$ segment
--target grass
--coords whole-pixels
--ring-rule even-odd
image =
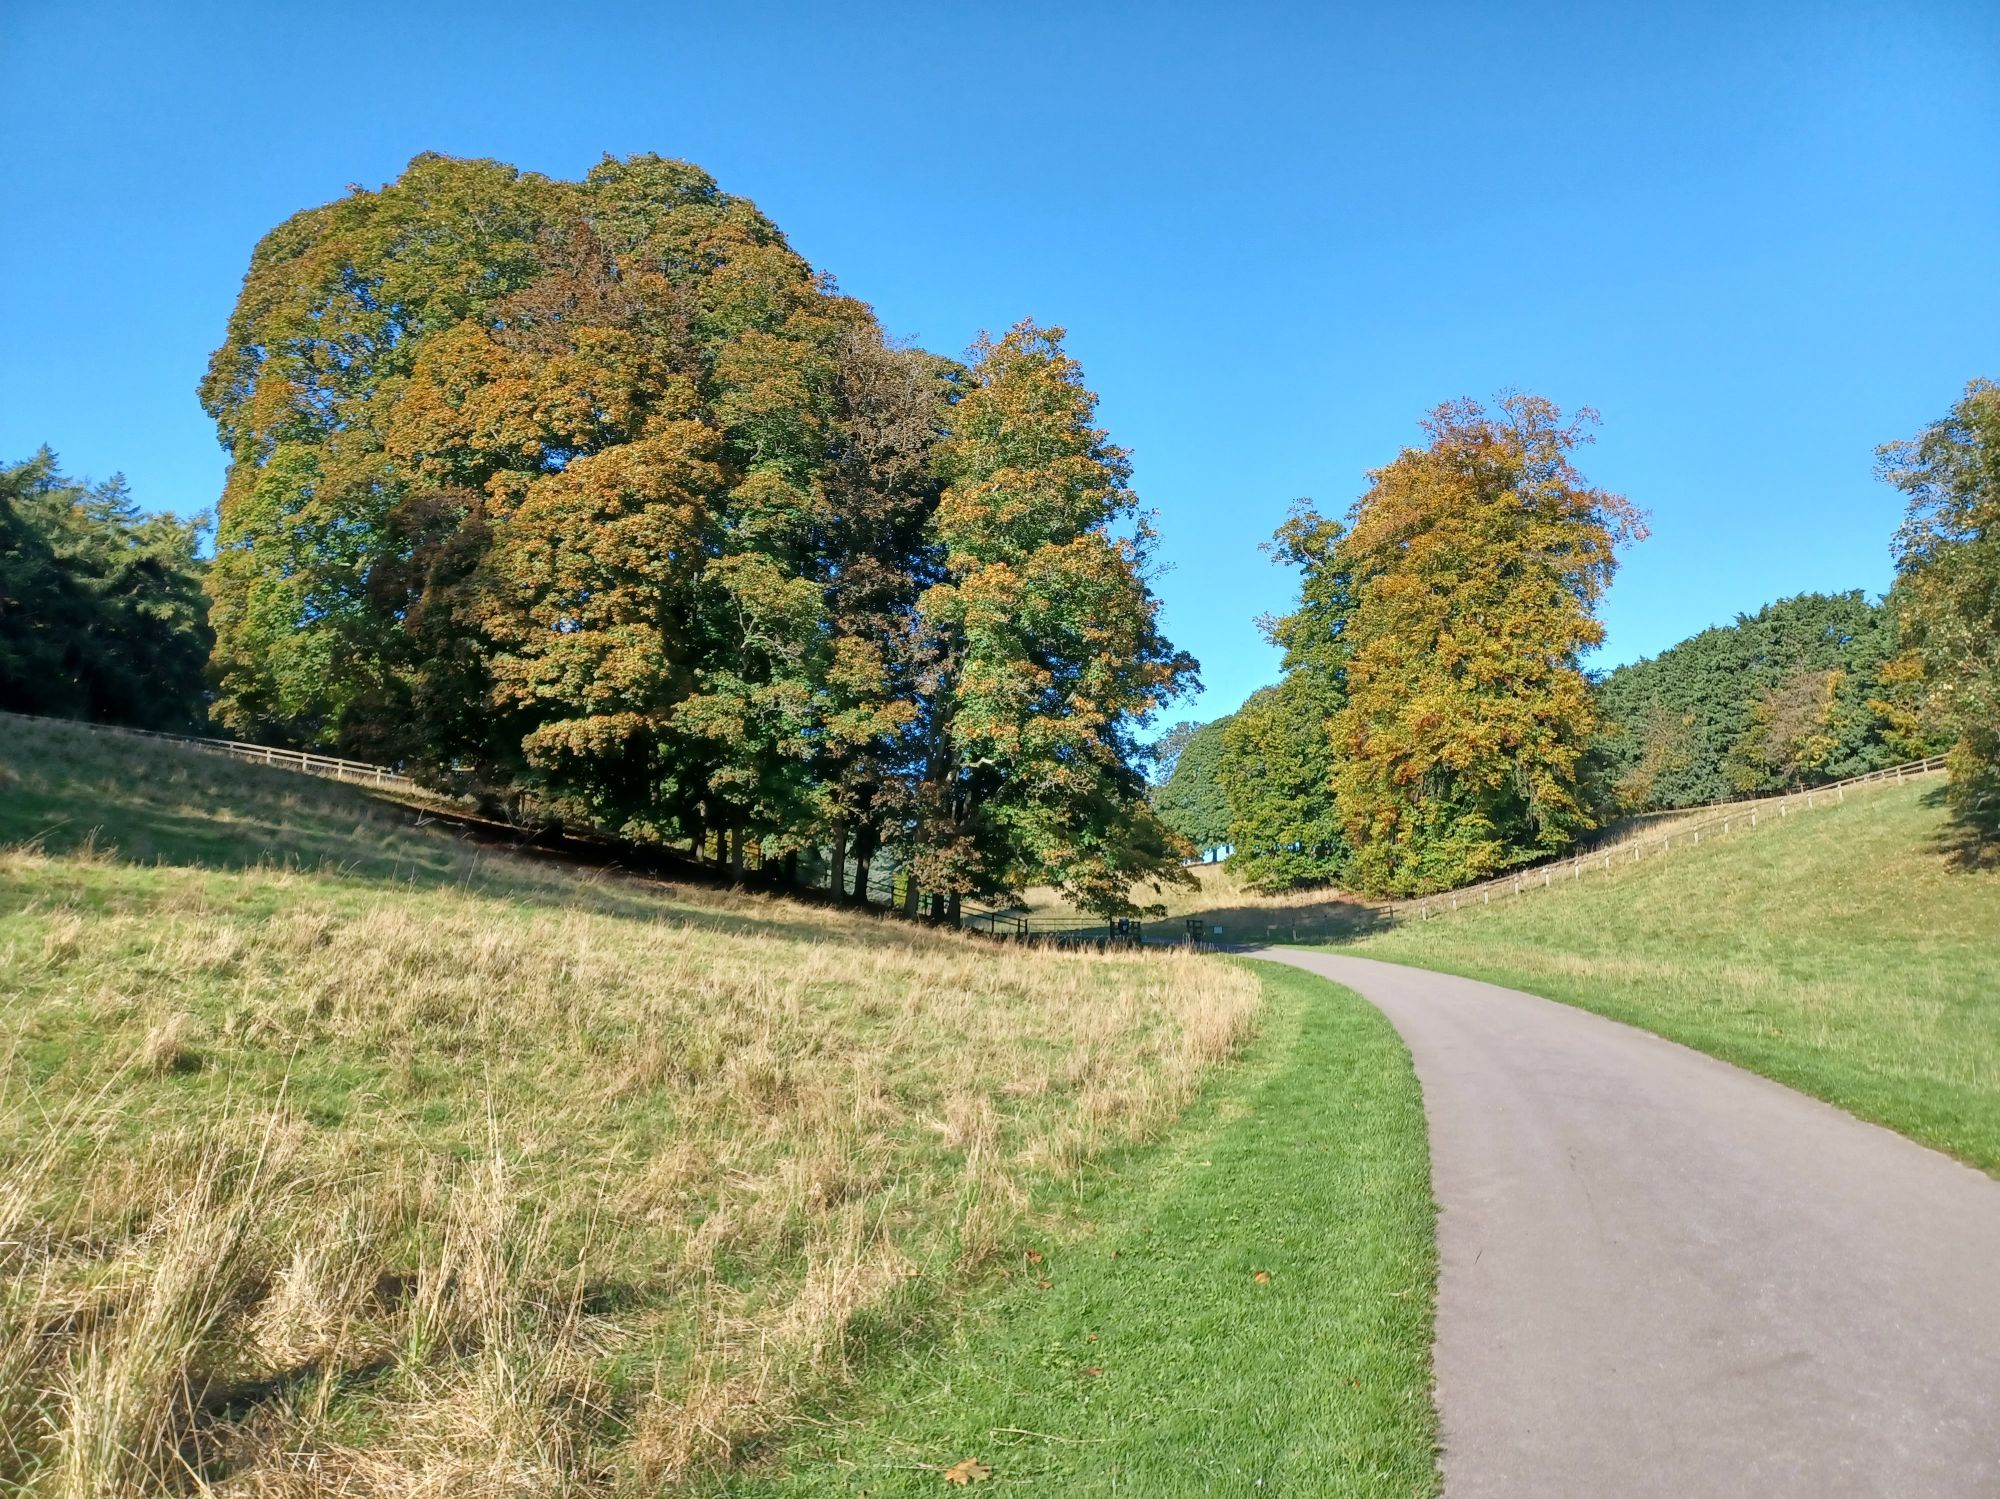
[[[1499,982],[1629,1022],[1746,1067],[2000,1175],[2000,868],[1969,868],[1958,852],[1934,782],[1883,788],[1659,858],[1615,864],[1611,873],[1364,937],[1347,950]]]
[[[999,1492],[1182,1499],[1216,1495],[1421,1496],[1438,1492],[1428,1375],[1435,1262],[1421,1098],[1406,1052],[1382,1015],[1350,993],[1305,974],[1258,964],[1266,992],[1264,1027],[1242,1071],[1217,1083],[1163,1152],[1086,1194],[1088,1233],[1041,1238],[1016,1257],[1012,1287],[948,1341],[913,1353],[873,1382],[859,1418],[835,1419],[781,1480],[752,1481],[731,1492],[773,1499],[809,1494],[915,1495],[941,1492],[941,1475],[972,1461]]]
[[[1060,1240],[1104,1163],[1159,1138],[1255,1029],[1260,987],[1239,967],[1169,954],[1081,955],[999,950],[962,937],[762,898],[709,894],[494,856],[361,791],[170,747],[0,719],[0,1491],[49,1496],[533,1495],[710,1493],[764,1464],[852,1382],[939,1335],[1016,1264],[1022,1245]]]

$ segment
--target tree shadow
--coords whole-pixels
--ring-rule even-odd
[[[1343,943],[1386,929],[1394,924],[1391,915],[1375,904],[1346,895],[1330,894],[1325,901],[1297,905],[1267,906],[1250,903],[1221,907],[1198,913],[1205,926],[1205,940],[1221,945],[1238,946],[1301,943]]]
[[[1946,820],[1932,841],[1932,848],[1950,866],[1965,872],[1980,872],[2000,869],[2000,819],[1984,819],[1968,815],[1952,807],[1947,785],[1927,789],[1921,796],[1921,805],[1946,812]]]
[[[233,872],[286,869],[351,886],[465,891],[555,911],[582,911],[635,920],[664,920],[713,930],[825,942],[847,936],[810,913],[814,905],[859,917],[882,916],[882,932],[855,930],[851,939],[877,941],[893,933],[920,942],[930,934],[888,918],[885,908],[836,905],[821,892],[793,889],[754,875],[746,887],[733,887],[727,871],[711,869],[672,849],[643,847],[553,830],[525,830],[444,806],[404,800],[391,793],[231,759],[179,744],[105,736],[80,725],[7,721],[0,731],[0,848],[25,848],[135,867],[163,866]]]

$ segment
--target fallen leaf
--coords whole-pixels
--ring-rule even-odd
[[[943,1477],[947,1483],[962,1486],[978,1481],[985,1481],[991,1477],[992,1469],[975,1458],[967,1458],[944,1470]]]
[[[1103,1371],[1101,1366],[1086,1366],[1082,1372],[1087,1376],[1094,1377],[1101,1376]]]
[[[1093,1332],[1087,1335],[1087,1341],[1093,1343],[1099,1341],[1099,1335]]]
[[[1041,1251],[1033,1249],[1028,1249],[1025,1253],[1025,1257],[1028,1263],[1035,1264],[1039,1264],[1043,1262],[1044,1257]]]
[[[1272,1278],[1270,1272],[1263,1270],[1259,1270],[1255,1272],[1253,1279],[1258,1284],[1268,1284]]]
[[[1052,1282],[1048,1280],[1041,1280],[1037,1282],[1039,1288],[1045,1290],[1052,1288]]]

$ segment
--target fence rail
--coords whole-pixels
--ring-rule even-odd
[[[1764,816],[1789,817],[1796,810],[1812,810],[1826,803],[1842,804],[1848,791],[1900,782],[1944,771],[1944,756],[1933,756],[1825,784],[1763,798],[1708,804],[1670,814],[1679,820],[1657,837],[1636,836],[1610,841],[1559,860],[1528,867],[1456,890],[1384,904],[1380,909],[1395,918],[1427,920],[1562,882],[1579,882],[1586,872],[1607,872],[1622,864],[1640,862],[1650,848],[1653,858],[1672,852],[1675,846],[1698,847],[1705,835],[1726,836],[1737,826],[1757,827]]]
[[[94,732],[172,742],[251,763],[265,764],[342,781],[420,791],[419,783],[387,767],[332,756],[211,737],[175,734],[92,722],[13,713],[0,713],[1,718],[85,728]]]

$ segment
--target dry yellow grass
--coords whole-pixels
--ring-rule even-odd
[[[1162,1129],[1253,1024],[1257,985],[1237,968],[1164,954],[1082,955],[1026,951],[775,901],[523,868],[405,824],[354,792],[154,746],[102,747],[77,730],[0,743],[0,922],[0,1487],[37,1495],[532,1495],[709,1492],[880,1347],[942,1328],[966,1285],[1061,1212],[1064,1195],[1106,1150]],[[203,805],[225,810],[237,840],[219,843]]]

